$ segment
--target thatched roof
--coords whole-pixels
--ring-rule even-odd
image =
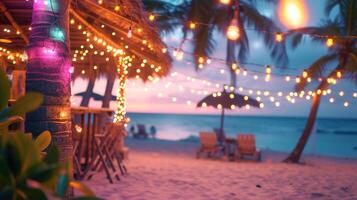
[[[106,52],[107,48],[95,46],[98,54],[88,53],[84,53],[86,49],[90,50],[86,41],[86,37],[83,31],[87,31],[105,40],[107,44],[117,49],[123,49],[130,55],[135,58],[132,66],[129,71],[129,77],[133,77],[137,75],[144,79],[149,76],[162,76],[167,74],[171,65],[171,59],[168,54],[162,52],[162,49],[166,48],[164,43],[160,40],[160,34],[148,17],[149,14],[143,11],[141,0],[104,0],[100,6],[96,0],[72,0],[70,11],[71,19],[74,19],[74,24],[70,25],[70,36],[72,55],[77,54],[77,59],[73,63],[76,73],[85,77],[91,74],[112,74],[114,62],[106,59],[108,57],[112,59],[108,54],[100,57],[100,52]],[[23,0],[2,0],[0,3],[0,31],[7,30],[11,31],[0,35],[0,47],[5,48],[13,52],[23,52],[27,46],[32,13],[32,1],[27,2]],[[128,39],[127,34],[131,26],[133,37]],[[148,67],[141,67],[140,64],[146,58]],[[161,66],[161,70],[157,71],[149,65]],[[97,66],[99,72],[89,71],[94,69],[93,66]],[[82,29],[78,30],[78,24],[83,25]],[[82,69],[87,70],[85,74],[80,73]],[[140,69],[141,73],[137,74],[137,69]],[[19,67],[19,61],[14,65]],[[12,42],[7,44],[6,39]],[[81,60],[83,53],[85,59]],[[3,51],[3,56],[7,53]]]

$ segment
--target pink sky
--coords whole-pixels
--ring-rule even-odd
[[[172,113],[219,114],[218,110],[211,108],[196,108],[195,104],[206,95],[203,92],[211,93],[217,91],[222,90],[222,86],[216,88],[213,83],[210,87],[201,80],[192,81],[187,79],[187,75],[220,84],[229,83],[229,76],[227,72],[221,75],[220,70],[225,68],[224,64],[214,61],[211,64],[205,65],[204,69],[198,72],[195,71],[193,65],[187,62],[191,59],[189,55],[185,55],[184,61],[179,62],[175,61],[171,72],[179,72],[176,76],[168,76],[155,83],[150,83],[144,84],[139,80],[130,80],[127,85],[127,96],[128,112]],[[324,98],[319,113],[319,117],[333,117],[356,118],[357,104],[357,98],[353,98],[353,93],[357,92],[356,85],[347,81],[343,81],[330,89],[334,92]],[[228,114],[241,115],[262,115],[285,116],[307,116],[310,106],[310,101],[297,98],[294,104],[288,102],[283,98],[276,100],[280,102],[280,107],[276,107],[274,102],[270,102],[269,96],[262,99],[265,105],[264,109],[236,109],[232,111],[228,111]],[[273,73],[278,72],[284,74],[298,74],[320,56],[326,53],[327,47],[323,45],[312,43],[309,38],[305,38],[305,43],[295,50],[288,49],[289,61],[288,67],[302,69],[300,70],[283,70],[273,69]],[[271,82],[265,82],[261,74],[249,73],[247,77],[240,75],[238,78],[238,87],[244,87],[243,92],[238,92],[244,94],[249,95],[249,90],[244,88],[256,88],[262,91],[266,90],[283,91],[293,91],[294,83],[285,81],[283,77],[272,76]],[[250,38],[250,53],[249,62],[258,63],[262,65],[257,67],[251,66],[242,66],[247,67],[251,70],[264,71],[264,66],[268,64],[274,66],[274,64],[262,42],[254,33],[248,32]],[[315,26],[319,24],[323,14],[323,6],[324,0],[317,1],[306,1],[310,10],[309,17],[309,26]],[[220,58],[225,58],[225,37],[220,34],[216,34],[216,50],[213,56]],[[170,46],[177,47],[180,41],[180,32],[177,32],[164,38],[164,41]],[[88,82],[84,80],[78,79],[73,83],[72,90],[73,94],[84,91]],[[98,79],[94,89],[96,93],[103,94],[106,83],[106,79]],[[262,12],[274,18],[274,13],[263,4]],[[90,107],[101,107],[101,102],[90,101]],[[79,105],[81,97],[74,97],[74,104]],[[190,44],[185,44],[183,49],[190,51]],[[345,90],[345,95],[341,97],[337,94],[342,90]],[[330,104],[328,100],[333,96],[336,102]],[[345,108],[342,103],[349,101],[349,107]],[[113,95],[115,95],[118,83],[115,83]],[[253,75],[258,75],[260,80],[254,80]],[[115,109],[115,102],[112,102],[111,107]],[[195,89],[195,93],[191,93],[191,89]],[[191,105],[187,105],[187,101],[191,101]],[[196,93],[201,90],[201,94]],[[173,103],[173,98],[177,99]]]

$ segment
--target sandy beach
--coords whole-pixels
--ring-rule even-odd
[[[148,200],[187,199],[194,200],[225,199],[229,200],[240,199],[347,199],[352,200],[357,198],[357,161],[344,159],[309,156],[304,157],[305,165],[287,164],[279,162],[286,156],[285,154],[263,150],[263,160],[260,164],[250,161],[229,162],[224,160],[204,159],[195,159],[194,155],[198,144],[191,142],[179,142],[156,140],[136,140],[130,139],[126,142],[130,149],[130,155],[126,163],[129,173],[114,184],[109,184],[103,173],[95,176],[91,181],[83,181],[91,187],[99,197],[114,200],[120,199],[131,200]]]

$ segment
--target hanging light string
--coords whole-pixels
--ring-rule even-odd
[[[307,92],[303,91],[299,93],[295,92],[278,92],[275,90],[250,89],[245,87],[234,87],[226,85],[224,87],[226,91],[233,92],[236,90],[240,93],[245,93],[250,95],[256,96],[255,99],[260,102],[260,107],[263,108],[264,106],[264,102],[269,102],[276,106],[280,108],[281,102],[286,101],[289,103],[294,104],[299,100],[311,100],[313,96],[320,93],[309,91]],[[222,84],[213,84],[210,81],[210,86],[217,86],[212,88],[212,92],[210,92],[206,89],[197,88],[197,87],[184,86],[177,82],[177,83],[169,81],[162,88],[171,92],[176,88],[180,92],[188,91],[192,94],[196,94],[200,96],[207,95],[211,93],[213,92],[214,97],[220,96],[222,92],[217,92],[217,89],[222,90]],[[159,92],[157,95],[158,98],[169,98],[172,102],[176,103],[180,100],[186,100],[187,105],[192,105],[193,102],[197,102],[189,98],[181,97],[177,97],[180,95],[165,95],[164,96],[165,92]],[[329,96],[328,101],[330,103],[337,103],[337,99],[341,99],[347,96],[343,91],[339,91],[338,96],[331,96],[333,91],[329,89],[325,92],[321,92],[321,95]],[[350,102],[346,100],[338,100],[343,102],[343,106],[347,108],[350,104]],[[200,79],[196,79],[190,76],[187,80],[191,80],[192,82],[196,82]],[[182,74],[177,72],[173,72],[170,76],[177,76]],[[144,87],[144,92],[148,92],[148,87]],[[357,98],[357,92],[353,94],[353,98]],[[135,82],[132,82],[132,87],[136,86]],[[250,99],[246,94],[243,98]],[[235,105],[230,108],[235,110]],[[204,81],[200,82],[205,85]]]
[[[294,33],[300,33],[300,32],[296,30],[278,31],[272,31],[254,28],[249,27],[245,27],[244,30],[249,31],[260,32],[266,34],[274,35],[280,37],[283,39],[287,36],[289,36]],[[303,33],[303,35],[308,35],[312,37],[330,39],[357,39],[357,35],[326,35],[314,33]],[[186,23],[188,27],[192,30],[196,29],[199,26],[207,26],[211,27],[217,25],[213,23],[206,23],[197,21],[187,20],[186,19]],[[163,16],[166,18],[177,19],[177,17],[173,16],[165,16],[167,15]],[[156,17],[160,17],[163,15],[157,14],[155,14]],[[279,38],[277,41],[279,42]]]
[[[270,65],[264,65],[256,63],[248,62],[234,62],[231,67],[233,72],[236,72],[236,74],[242,74],[245,76],[250,72],[257,74],[267,74],[267,68],[270,68],[269,76],[274,75],[272,76],[283,77],[289,80],[293,79],[300,76],[306,78],[310,80],[309,82],[313,81],[306,69],[292,68],[280,66]],[[213,61],[217,63],[225,66],[226,62],[224,59],[215,57],[209,57],[205,58],[200,56],[198,59],[200,69],[204,68],[204,64],[211,64]],[[336,79],[349,79],[349,77],[343,77],[343,70],[340,70],[336,75]],[[220,70],[221,73],[227,70],[227,67],[221,67],[213,65],[208,69],[214,68]],[[243,65],[248,66],[252,66],[256,67],[265,68],[265,72],[257,70],[251,69],[251,67],[242,67]],[[186,54],[195,57],[195,54],[188,51],[185,51],[181,49],[182,54]],[[184,59],[182,55],[179,61],[184,60],[194,64],[194,60]],[[298,71],[298,74],[283,73],[283,71]],[[276,68],[280,70],[276,73],[272,72],[272,68]],[[324,77],[318,77],[317,80],[321,81]],[[178,48],[170,47],[174,49],[174,52]],[[178,53],[172,53],[174,56]],[[307,78],[305,76],[307,72]]]

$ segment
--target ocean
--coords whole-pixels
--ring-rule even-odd
[[[235,137],[238,133],[248,133],[255,134],[258,148],[264,149],[268,149],[281,152],[290,152],[294,147],[303,131],[306,120],[305,118],[277,117],[262,117],[240,116],[225,116],[224,130],[227,136]],[[303,153],[317,155],[350,158],[357,158],[357,119],[318,119],[313,133]],[[156,136],[159,139],[172,140],[181,140],[189,137],[193,138],[197,137],[200,131],[211,131],[215,128],[219,128],[220,124],[220,115],[200,115],[166,114],[132,113],[126,114],[131,120],[128,128],[137,124],[145,124],[147,132],[150,132],[150,127],[154,126],[157,131]]]

